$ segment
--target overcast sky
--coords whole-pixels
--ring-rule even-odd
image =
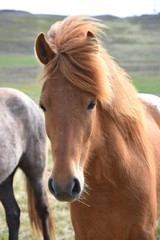
[[[5,9],[11,9],[28,11],[32,13],[56,14],[61,15],[73,15],[77,14],[94,15],[108,14],[122,17],[136,15],[149,14],[153,14],[156,10],[156,12],[160,12],[160,0],[0,0],[0,10]]]

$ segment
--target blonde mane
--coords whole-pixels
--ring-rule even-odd
[[[110,109],[118,114],[132,118],[139,118],[142,112],[141,104],[137,97],[137,92],[123,69],[119,67],[107,53],[102,46],[97,37],[98,34],[102,32],[103,25],[91,18],[85,18],[81,16],[71,16],[62,21],[52,25],[49,31],[49,43],[52,49],[56,54],[56,56],[45,68],[44,78],[49,78],[54,79],[57,72],[65,77],[69,81],[81,89],[94,95],[101,102],[103,106],[109,107]],[[87,37],[87,32],[91,32],[94,37]]]
[[[137,92],[124,70],[117,65],[116,63],[103,48],[98,36],[102,31],[103,25],[91,18],[87,18],[80,16],[71,16],[62,21],[52,25],[48,33],[50,46],[56,55],[45,67],[44,72],[44,78],[54,80],[59,75],[61,75],[72,84],[81,89],[94,95],[101,104],[103,108],[107,110],[113,118],[118,127],[123,135],[133,139],[137,146],[141,145],[141,147],[145,149],[143,150],[145,156],[146,149],[143,138],[145,138],[145,125],[144,108],[137,96]]]

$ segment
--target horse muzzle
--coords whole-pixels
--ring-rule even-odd
[[[58,200],[61,201],[71,202],[74,201],[80,197],[82,190],[81,185],[79,179],[75,177],[71,178],[68,182],[64,184],[60,184],[55,180],[51,177],[50,177],[48,181],[48,185],[50,193]]]

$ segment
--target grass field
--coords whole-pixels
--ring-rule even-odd
[[[159,42],[160,30],[160,15],[155,16],[146,16],[121,19],[109,16],[100,17],[109,28],[107,32],[108,38],[102,40],[110,55],[112,55],[119,64],[126,69],[127,73],[131,76],[133,83],[140,92],[145,92],[160,95],[160,46]],[[41,88],[41,83],[37,81],[41,68],[34,56],[34,41],[38,33],[42,31],[46,33],[53,22],[62,18],[57,16],[33,15],[26,13],[4,12],[0,12],[0,87],[12,87],[21,90],[38,103],[38,100]],[[73,240],[74,238],[69,213],[68,204],[58,202],[48,193],[50,203],[54,214],[55,220],[57,240]],[[22,174],[19,170],[16,175],[14,185],[16,197],[21,209],[21,218],[20,239],[27,240],[33,240],[29,228],[29,223],[26,202],[26,195],[24,189],[23,178]],[[4,213],[2,206],[0,204],[0,240],[7,240],[7,230]],[[49,159],[48,168],[46,180],[50,173],[52,165],[51,154],[49,154]],[[158,226],[157,231],[158,236],[160,232]],[[22,181],[22,185],[18,183]]]

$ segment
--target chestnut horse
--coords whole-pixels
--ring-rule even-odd
[[[46,164],[46,135],[44,121],[41,113],[36,104],[27,96],[18,90],[7,88],[0,88],[0,108],[1,112],[0,119],[0,200],[4,208],[6,216],[6,219],[9,231],[9,240],[18,240],[18,234],[20,223],[20,209],[14,196],[13,187],[13,178],[18,167],[24,171],[27,181],[28,204],[30,221],[34,231],[39,236],[41,231],[44,240],[54,240],[54,228],[52,216],[48,203],[44,182],[44,172]],[[19,183],[21,185],[21,179]]]
[[[84,18],[80,16],[71,16],[52,26],[49,32],[49,39],[47,40],[42,32],[36,39],[35,48],[38,59],[44,66],[43,78],[44,82],[40,98],[40,106],[45,111],[46,131],[51,142],[54,165],[49,182],[49,190],[58,200],[71,202],[71,216],[76,240],[154,240],[155,221],[159,214],[158,209],[160,194],[160,114],[156,106],[138,98],[137,92],[125,73],[105,51],[97,36],[102,29],[99,23],[90,18]]]

